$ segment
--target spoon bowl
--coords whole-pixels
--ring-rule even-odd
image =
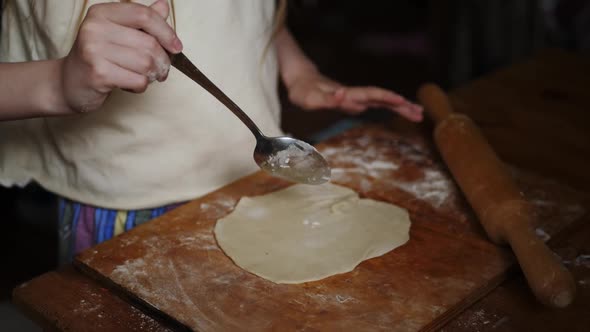
[[[261,169],[275,176],[296,182],[311,184],[321,184],[330,180],[331,170],[327,162],[319,152],[311,145],[303,141],[288,137],[270,137],[262,136],[257,139],[257,144],[254,151],[254,159]]]

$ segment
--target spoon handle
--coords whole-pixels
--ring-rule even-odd
[[[176,68],[202,87],[215,97],[231,111],[247,126],[257,139],[263,136],[260,130],[248,115],[223,92],[198,69],[183,53],[179,53],[170,56],[172,66]]]

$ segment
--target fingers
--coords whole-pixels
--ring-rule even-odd
[[[424,116],[424,110],[423,106],[416,104],[412,103],[410,107],[412,112],[412,118],[409,120],[412,120],[416,122],[419,122],[423,120]]]
[[[156,11],[163,19],[167,19],[169,15],[170,9],[167,0],[157,0],[149,7],[152,9]]]
[[[168,15],[169,8],[166,0],[158,0],[150,7],[132,3],[117,3],[101,4],[92,6],[81,28],[78,36],[82,57],[93,68],[105,60],[122,69],[146,77],[148,82],[166,80],[170,65],[170,59],[163,47],[171,51],[179,50],[177,43],[178,39],[172,28],[166,23],[165,19]],[[138,84],[123,84],[132,86],[131,90],[138,91]],[[132,78],[133,82],[140,81]]]
[[[391,104],[381,103],[374,103],[364,104],[369,108],[377,108],[388,109],[394,112],[399,114],[405,118],[411,121],[416,122],[420,122],[423,118],[423,110],[422,106],[408,102],[407,103],[399,106],[392,106]]]
[[[410,106],[400,106],[396,107],[390,107],[390,109],[407,119],[414,122],[418,122],[422,120],[423,116],[422,111]]]
[[[154,80],[162,81],[166,79],[170,68],[170,59],[168,55],[155,38],[145,33],[135,29],[130,29],[114,24],[110,24],[108,30],[109,36],[117,36],[116,38],[109,37],[108,42],[113,45],[120,47],[108,47],[112,52],[105,52],[106,56],[114,61],[119,65],[138,73],[143,74]],[[122,57],[132,55],[132,58],[126,59],[122,59]],[[118,51],[126,51],[122,55]],[[134,50],[134,52],[129,52],[129,49]]]
[[[166,22],[169,10],[167,0],[158,0],[150,7],[132,3],[102,3],[91,6],[81,25],[72,49],[64,59],[61,79],[63,87],[63,98],[72,110],[98,110],[110,92],[116,88],[139,93],[145,91],[152,80],[165,80],[170,66],[170,60],[165,50],[171,53],[179,53],[182,49],[182,44],[171,27]]]
[[[105,50],[108,54],[107,59],[110,62],[120,67],[140,75],[146,76],[150,83],[156,80],[161,81],[166,79],[170,65],[169,63],[169,59],[166,55],[164,59],[158,58],[146,53],[139,49],[131,47],[122,46],[114,44],[108,44]]]
[[[393,105],[401,105],[407,102],[405,98],[388,90],[383,89],[375,87],[352,87],[347,89],[346,94],[348,98],[356,102],[360,102],[367,103],[374,102],[385,103]]]
[[[97,65],[93,76],[103,81],[99,82],[100,86],[108,87],[110,90],[117,88],[138,93],[144,92],[147,88],[149,84],[148,78],[144,75],[138,74],[125,68],[119,66],[111,62],[105,61]]]
[[[354,87],[346,89],[344,100],[339,107],[350,113],[359,113],[364,111],[370,107],[377,107],[389,109],[399,114],[409,120],[417,122],[422,120],[423,116],[422,113],[423,111],[421,106],[412,103],[401,96],[391,91],[385,89],[374,87]]]
[[[173,29],[165,20],[168,15],[168,7],[167,2],[163,0],[159,0],[150,7],[134,3],[106,3],[93,6],[89,9],[88,16],[89,19],[97,18],[100,19],[105,19],[119,25],[130,28],[142,30],[152,36],[168,51],[172,53],[179,53],[182,49],[182,44]],[[165,18],[163,15],[164,10],[166,10]]]
[[[321,75],[316,75],[291,86],[289,90],[289,97],[292,102],[307,110],[313,110],[334,108],[338,108],[350,114],[357,114],[365,111],[371,107],[387,108],[412,121],[420,121],[422,118],[422,107],[412,103],[401,96],[391,91],[377,87],[346,87]]]

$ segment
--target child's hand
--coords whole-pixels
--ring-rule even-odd
[[[72,111],[84,112],[98,109],[113,89],[118,88],[136,92],[144,92],[147,88],[148,84],[155,80],[162,81],[166,79],[170,66],[170,60],[166,52],[177,53],[182,50],[182,45],[175,32],[166,22],[169,11],[167,0],[159,0],[149,7],[133,3],[107,3],[90,6],[86,17],[82,23],[75,42],[70,52],[62,61],[62,86],[64,101]]]
[[[314,110],[332,108],[338,108],[348,113],[355,114],[360,113],[370,108],[387,108],[412,121],[418,122],[422,120],[422,116],[423,108],[416,104],[412,103],[401,96],[391,91],[376,87],[347,87],[324,76],[316,70],[309,70],[308,72],[300,73],[296,79],[290,82],[287,88],[291,102],[307,110]]]

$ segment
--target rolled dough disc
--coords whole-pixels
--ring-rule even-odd
[[[297,184],[282,190],[261,196],[242,198],[232,213],[218,221],[215,227],[215,235],[218,243],[225,253],[240,267],[259,276],[276,283],[299,283],[319,280],[333,275],[352,271],[361,261],[382,255],[407,242],[409,238],[410,219],[407,211],[394,205],[369,199],[361,199],[353,190],[340,186],[329,184],[318,186]]]

